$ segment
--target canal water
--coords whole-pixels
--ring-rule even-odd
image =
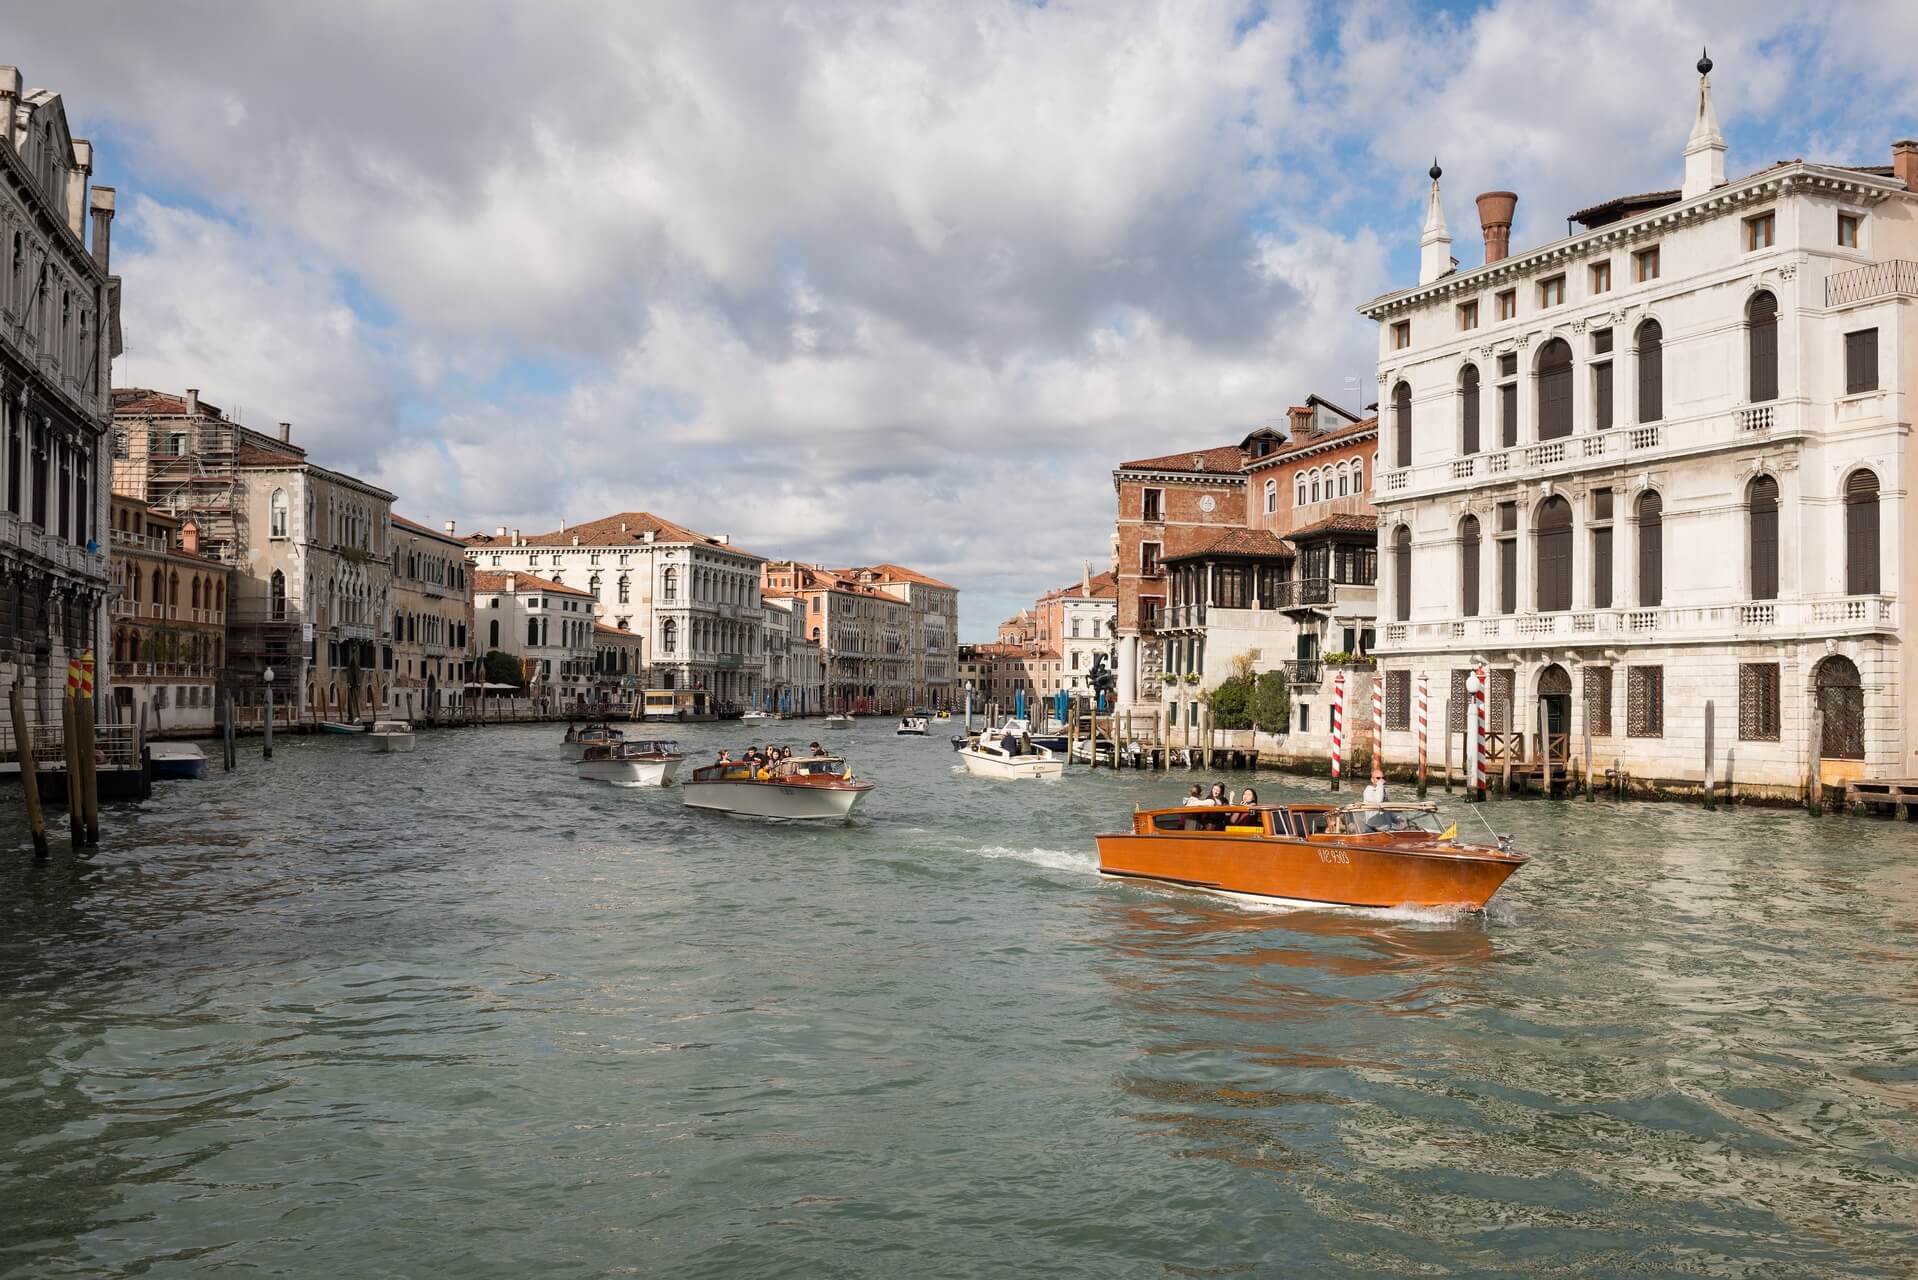
[[[945,738],[896,741],[879,722],[833,738],[880,787],[853,826],[778,827],[683,811],[677,791],[624,791],[576,781],[550,725],[422,734],[414,756],[374,756],[361,739],[282,739],[270,764],[246,743],[240,770],[108,811],[97,856],[31,863],[16,802],[0,814],[0,1275],[559,1276],[1910,1275],[1918,1204],[1918,842],[1904,823],[1667,806],[1524,802],[1490,805],[1490,817],[1538,855],[1481,917],[1268,910],[1097,878],[1092,834],[1180,793],[1189,775],[1077,774],[1058,784],[994,783],[958,776]],[[700,756],[748,735],[734,724],[680,730]],[[1265,799],[1317,792],[1260,774]]]

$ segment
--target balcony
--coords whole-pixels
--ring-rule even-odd
[[[1893,297],[1918,297],[1918,263],[1910,260],[1888,260],[1827,276],[1825,284],[1825,304],[1827,308],[1842,308]]]
[[[113,529],[110,533],[110,544],[115,547],[123,547],[133,550],[154,553],[166,553],[169,549],[165,539],[148,535]]]
[[[1379,650],[1441,650],[1467,652],[1488,647],[1487,642],[1524,647],[1561,647],[1603,642],[1648,643],[1693,643],[1807,640],[1898,633],[1897,597],[1886,595],[1850,596],[1832,595],[1770,601],[1748,601],[1711,605],[1575,610],[1388,624],[1381,633]]]
[[[1169,631],[1192,630],[1203,628],[1206,624],[1207,605],[1202,604],[1181,604],[1167,607],[1163,610],[1159,626],[1159,631]]]
[[[1322,682],[1324,667],[1323,661],[1317,659],[1287,660],[1283,665],[1284,674],[1290,684],[1316,687]]]
[[[221,669],[208,664],[164,662],[115,662],[109,663],[113,680],[147,680],[214,679]]]
[[[1647,465],[1676,458],[1711,454],[1763,443],[1801,441],[1810,433],[1815,418],[1810,404],[1802,399],[1772,401],[1691,417],[1614,428],[1387,471],[1382,485],[1391,502],[1519,481],[1545,480],[1591,468]],[[1883,400],[1867,397],[1858,412],[1867,416],[1886,412]],[[1840,404],[1841,418],[1849,406]]]

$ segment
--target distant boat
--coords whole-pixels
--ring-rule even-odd
[[[359,734],[365,731],[363,726],[349,723],[326,721],[318,721],[318,728],[321,733],[330,734]]]
[[[664,740],[628,740],[589,746],[575,769],[581,779],[601,781],[628,788],[664,786],[672,781],[683,758],[676,743]]]
[[[753,710],[747,712],[740,717],[743,722],[761,722],[777,719],[772,713],[762,710]]]
[[[913,736],[926,737],[928,732],[928,722],[926,718],[919,716],[909,716],[901,719],[895,731],[896,736]]]
[[[370,734],[370,745],[375,752],[408,753],[414,751],[415,737],[413,726],[409,722],[397,720],[375,721]]]
[[[588,725],[576,728],[570,724],[562,744],[562,758],[573,761],[583,759],[590,747],[617,744],[624,736],[621,730],[608,724]]]
[[[851,729],[854,724],[854,717],[849,714],[841,713],[829,714],[825,719],[825,724],[828,729],[841,730]]]
[[[714,764],[695,769],[689,781],[682,786],[684,805],[740,815],[792,820],[847,819],[876,784],[852,778],[850,766],[839,756],[794,757],[756,770],[739,763]]]
[[[152,778],[156,780],[195,780],[203,777],[207,759],[199,746],[189,743],[152,743],[149,748]]]
[[[1055,779],[1064,775],[1066,763],[1063,757],[1045,748],[1034,745],[1023,721],[1015,718],[999,730],[982,733],[975,743],[960,748],[959,754],[966,769],[977,776],[999,779]],[[1008,736],[1015,741],[1010,750],[1003,743]]]

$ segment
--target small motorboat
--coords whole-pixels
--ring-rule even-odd
[[[155,780],[195,780],[203,777],[206,765],[206,756],[199,746],[189,743],[158,742],[150,744],[148,752],[151,766],[151,777]]]
[[[1065,772],[1066,762],[1062,756],[1032,742],[1028,723],[1013,718],[998,729],[983,731],[976,740],[960,748],[958,753],[966,770],[977,776],[999,779],[1057,779]]]
[[[832,713],[825,718],[826,728],[834,730],[847,730],[852,728],[854,724],[854,717],[849,714],[841,713]]]
[[[917,716],[908,716],[901,719],[895,731],[896,736],[909,736],[926,737],[928,732],[928,722],[926,718]]]
[[[609,724],[603,723],[576,727],[570,724],[562,743],[562,759],[577,761],[583,759],[589,748],[617,743],[623,739],[623,732]]]
[[[317,724],[318,731],[324,734],[353,735],[365,732],[364,726],[353,723],[320,720]]]
[[[1456,823],[1443,825],[1432,802],[1335,806],[1320,804],[1179,807],[1134,812],[1131,832],[1096,836],[1100,873],[1288,904],[1375,908],[1461,908],[1481,911],[1500,886],[1530,859],[1510,849],[1509,837],[1497,836],[1494,846],[1460,842]]]
[[[743,722],[761,722],[774,720],[777,718],[773,713],[762,710],[753,710],[745,713],[740,717]]]
[[[859,803],[876,787],[873,782],[854,779],[849,764],[840,756],[815,756],[786,759],[757,769],[733,761],[697,767],[682,788],[685,806],[746,816],[791,820],[828,820],[849,818]]]
[[[369,735],[371,748],[377,752],[411,753],[415,746],[415,735],[413,727],[409,722],[397,720],[381,720],[375,722]]]
[[[950,710],[941,710],[936,713],[935,719],[941,722],[950,720],[952,717]]]
[[[603,781],[620,787],[650,787],[665,786],[673,780],[684,758],[675,742],[665,740],[617,740],[588,746],[576,767],[578,776],[588,780]]]

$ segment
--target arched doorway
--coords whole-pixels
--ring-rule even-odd
[[[1819,663],[1813,675],[1815,704],[1823,716],[1822,745],[1820,753],[1823,759],[1865,760],[1864,709],[1862,683],[1859,671],[1849,659],[1841,655],[1831,655]]]
[[[1540,672],[1537,683],[1537,694],[1545,710],[1547,745],[1554,760],[1568,759],[1570,751],[1572,682],[1569,675],[1561,665],[1555,663],[1547,666]]]

